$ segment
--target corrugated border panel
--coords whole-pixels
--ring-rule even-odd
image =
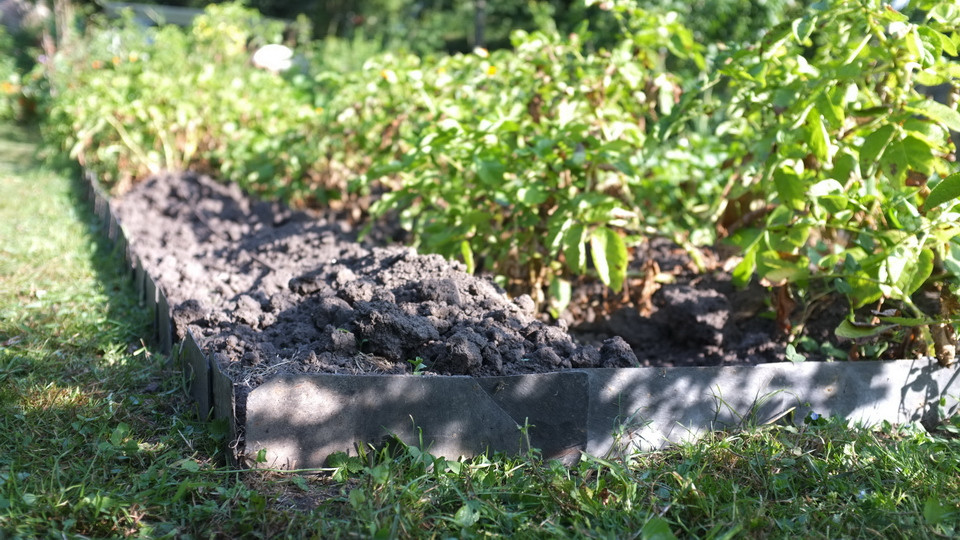
[[[158,342],[160,349],[163,354],[168,354],[172,351],[173,341],[172,327],[169,304],[166,297],[161,288],[157,287],[157,322]]]
[[[146,307],[151,314],[153,319],[152,328],[155,339],[158,334],[157,287],[152,277],[145,270],[144,275],[144,288],[145,294],[144,303]]]
[[[192,333],[188,330],[187,335],[181,346],[180,360],[188,393],[193,399],[196,404],[198,417],[202,420],[208,420],[212,411],[212,390],[210,361],[200,348]]]
[[[239,462],[238,449],[238,434],[236,418],[236,398],[233,380],[222,371],[216,361],[210,361],[214,418],[218,421],[225,423],[227,431],[225,452],[232,465],[236,466]]]

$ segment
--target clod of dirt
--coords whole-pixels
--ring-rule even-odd
[[[662,327],[668,329],[674,341],[691,343],[696,346],[711,346],[718,347],[723,345],[725,328],[730,317],[731,307],[726,297],[714,290],[699,290],[688,285],[669,285],[660,289],[654,297],[654,301],[659,307],[656,316]]]

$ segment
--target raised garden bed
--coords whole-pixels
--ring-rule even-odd
[[[245,197],[238,189],[185,173],[145,181],[116,205],[108,202],[91,178],[90,194],[107,233],[123,255],[144,301],[155,311],[159,345],[181,365],[200,416],[225,421],[232,435],[231,454],[240,461],[289,468],[320,467],[331,452],[353,451],[360,442],[377,443],[392,435],[449,457],[492,450],[519,451],[533,445],[549,458],[573,459],[582,451],[597,455],[638,447],[648,448],[695,437],[705,431],[782,420],[803,421],[811,412],[867,423],[936,420],[939,408],[950,415],[957,410],[958,370],[940,368],[930,359],[871,362],[783,362],[783,344],[772,339],[776,323],[756,316],[756,291],[736,292],[720,273],[708,278],[692,276],[671,246],[651,245],[650,258],[663,268],[673,259],[673,281],[649,297],[648,318],[627,305],[605,313],[580,306],[579,315],[552,326],[536,318],[526,297],[511,301],[489,281],[466,275],[457,264],[402,248],[357,243],[348,223],[299,213]]]

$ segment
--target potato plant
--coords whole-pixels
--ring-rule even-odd
[[[396,211],[421,247],[463,260],[470,271],[486,269],[505,279],[510,290],[529,293],[541,303],[550,295],[555,308],[562,308],[571,277],[591,272],[618,292],[626,279],[630,245],[648,232],[646,212],[658,216],[660,208],[644,181],[649,133],[660,117],[668,114],[682,90],[676,77],[662,69],[664,51],[642,36],[657,29],[692,46],[669,56],[678,61],[700,60],[684,27],[664,18],[645,14],[632,20],[638,30],[613,50],[590,52],[578,34],[565,37],[545,32],[515,32],[512,50],[450,56],[415,71],[391,73],[393,83],[430,121],[416,120],[414,148],[401,157],[373,168],[369,176],[395,175],[399,183],[372,208],[375,215]]]
[[[956,90],[960,66],[946,57],[956,55],[960,40],[960,12],[955,5],[930,3],[922,21],[915,22],[877,1],[820,2],[798,19],[774,28],[758,43],[736,50],[725,59],[716,84],[725,86],[727,97],[722,105],[694,99],[689,102],[699,115],[716,106],[714,130],[732,149],[725,172],[726,196],[715,205],[719,226],[742,251],[742,260],[733,273],[742,284],[756,274],[773,285],[796,284],[809,298],[826,289],[848,296],[852,308],[873,305],[883,325],[846,323],[837,332],[847,337],[862,337],[897,326],[915,327],[930,324],[933,342],[943,362],[953,353],[941,350],[948,342],[942,322],[957,324],[955,295],[960,274],[960,213],[957,204],[960,182],[949,130],[960,131],[960,116],[953,105],[940,104],[919,93],[917,87],[947,84]],[[914,294],[925,285],[939,290],[942,312],[926,312],[914,300]],[[883,303],[887,299],[896,301],[903,313],[888,311]],[[673,119],[681,124],[691,111],[681,111]],[[670,126],[683,132],[685,126]]]
[[[60,50],[45,72],[54,96],[48,114],[48,136],[59,141],[77,160],[98,172],[109,183],[126,182],[163,169],[213,168],[250,190],[269,196],[292,196],[291,187],[303,186],[309,177],[307,169],[317,152],[315,143],[306,144],[306,135],[320,118],[312,106],[303,100],[290,82],[274,74],[250,67],[248,47],[280,40],[283,25],[263,20],[256,12],[231,4],[210,7],[187,31],[171,26],[144,30],[129,19],[112,28],[93,31]]]

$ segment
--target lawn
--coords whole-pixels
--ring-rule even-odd
[[[4,125],[0,137],[0,466],[0,537],[448,537],[768,537],[953,537],[960,532],[960,417],[928,433],[920,426],[855,428],[830,420],[802,426],[766,425],[735,433],[717,433],[696,444],[619,458],[587,457],[571,468],[541,461],[535,452],[522,456],[488,456],[456,461],[436,458],[418,448],[399,445],[337,462],[332,469],[294,473],[231,470],[219,449],[223,437],[193,418],[177,372],[139,336],[147,335],[148,317],[80,192],[75,170],[43,160],[36,132]]]

